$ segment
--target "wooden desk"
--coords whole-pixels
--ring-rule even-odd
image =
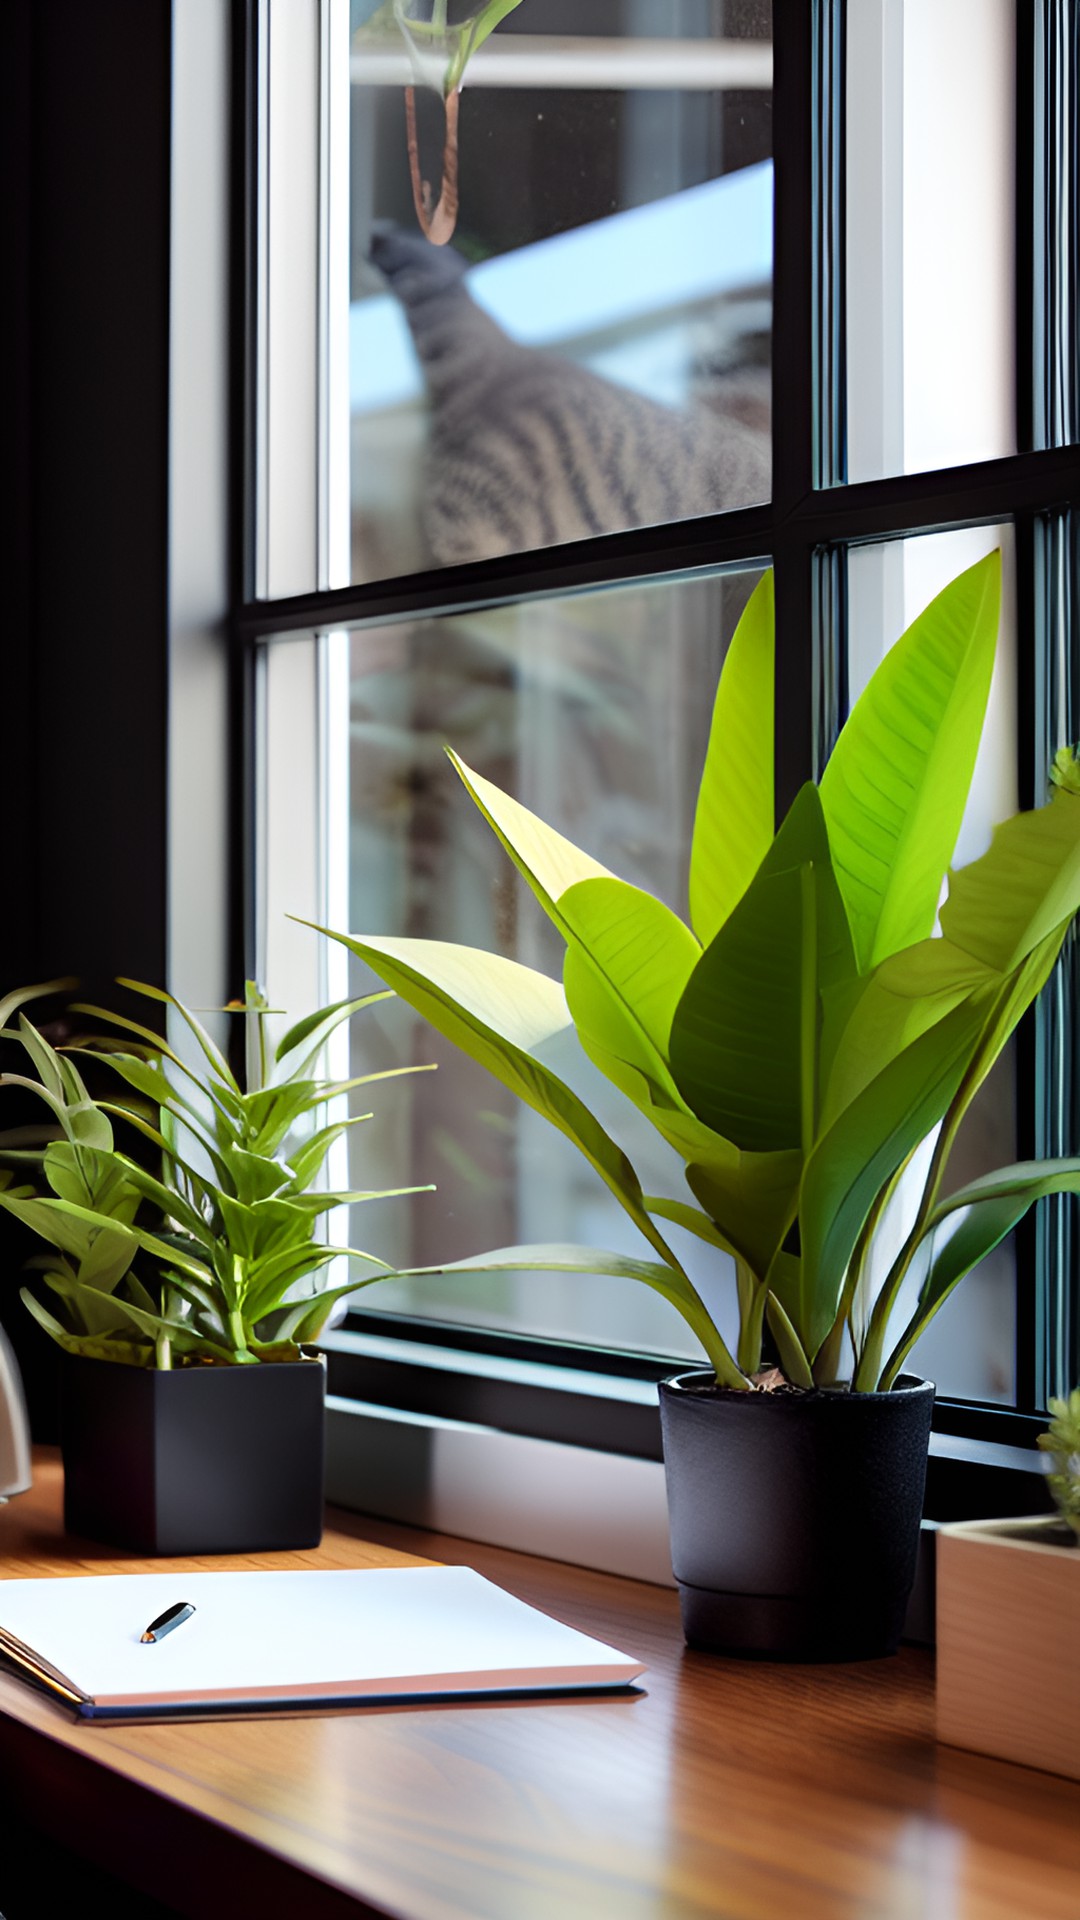
[[[353,1710],[331,1715],[137,1727],[80,1725],[14,1680],[0,1676],[0,1766],[8,1811],[188,1915],[332,1916],[373,1912],[421,1920],[691,1920],[1076,1920],[1080,1912],[1080,1786],[934,1745],[931,1660],[923,1651],[905,1650],[894,1660],[831,1668],[760,1666],[691,1654],[682,1647],[674,1592],[337,1512],[318,1552],[264,1556],[259,1566],[357,1566],[431,1559],[468,1562],[528,1600],[648,1661],[647,1695],[624,1699]],[[60,1525],[60,1466],[52,1455],[42,1457],[34,1490],[0,1511],[0,1576],[101,1572],[152,1565],[65,1538]],[[257,1564],[219,1559],[176,1566]]]

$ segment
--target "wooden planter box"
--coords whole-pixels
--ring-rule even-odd
[[[1029,1519],[972,1522],[941,1527],[937,1536],[937,1733],[942,1741],[1080,1780],[1080,1548],[1068,1545],[1070,1533],[1053,1515]]]

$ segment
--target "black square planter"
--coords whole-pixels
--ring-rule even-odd
[[[65,1476],[65,1527],[74,1533],[148,1554],[171,1555],[242,1552],[314,1547],[321,1539],[323,1510],[325,1362],[321,1357],[296,1362],[151,1370],[64,1354],[62,1372],[62,1442]]]

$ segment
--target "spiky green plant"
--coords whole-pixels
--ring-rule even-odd
[[[1062,1518],[1080,1539],[1080,1388],[1074,1388],[1065,1399],[1049,1398],[1047,1405],[1051,1417],[1048,1431],[1038,1436],[1038,1446],[1051,1456],[1052,1466],[1047,1476],[1049,1487]]]
[[[150,985],[124,979],[120,985],[176,1010],[194,1037],[204,1063],[199,1071],[148,1027],[98,1008],[81,1008],[133,1036],[127,1044],[97,1040],[84,1048],[118,1073],[135,1099],[93,1099],[69,1052],[56,1050],[22,1014],[15,1031],[38,1076],[0,1076],[35,1092],[48,1108],[55,1138],[35,1147],[0,1147],[4,1158],[35,1167],[45,1190],[0,1189],[0,1204],[49,1245],[33,1263],[56,1303],[51,1309],[26,1288],[21,1295],[34,1318],[67,1351],[139,1366],[292,1360],[319,1334],[336,1299],[390,1270],[372,1255],[326,1244],[315,1235],[319,1218],[338,1205],[389,1197],[389,1192],[332,1192],[318,1184],[332,1144],[371,1116],[364,1114],[311,1128],[312,1117],[330,1101],[387,1073],[331,1083],[314,1070],[327,1039],[340,1023],[389,994],[379,992],[322,1009],[290,1027],[271,1057],[266,1030],[268,1003],[254,982],[236,1006],[247,1027],[245,1087],[196,1016],[172,996]],[[117,1148],[112,1123],[119,1118],[138,1129],[161,1157],[154,1173]],[[354,1255],[377,1271],[321,1290],[314,1277],[340,1254]]]

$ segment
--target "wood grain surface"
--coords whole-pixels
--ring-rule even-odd
[[[327,1715],[133,1727],[81,1725],[13,1679],[0,1677],[0,1766],[6,1810],[182,1913],[196,1916],[388,1914],[418,1920],[680,1920],[702,1915],[749,1920],[1076,1920],[1080,1913],[1080,1787],[1055,1777],[935,1745],[932,1662],[924,1651],[905,1648],[895,1659],[829,1668],[737,1663],[685,1650],[674,1592],[336,1511],[319,1551],[172,1564],[178,1566],[366,1566],[432,1559],[470,1564],[523,1598],[647,1661],[646,1691],[641,1697],[354,1709]],[[0,1511],[0,1577],[143,1569],[152,1564],[62,1536],[59,1462],[43,1455],[33,1491]]]

